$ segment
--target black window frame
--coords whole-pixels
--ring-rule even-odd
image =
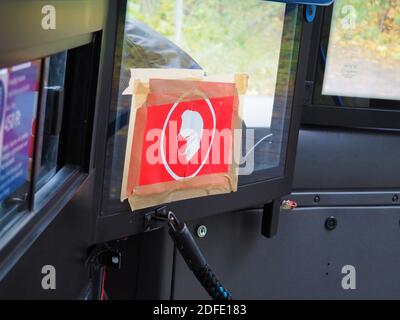
[[[304,86],[306,71],[306,63],[292,63],[294,77],[292,79],[293,93],[290,103],[292,103],[291,114],[286,116],[291,118],[288,137],[284,174],[277,178],[245,185],[238,188],[238,192],[227,194],[180,201],[166,204],[167,208],[174,211],[182,220],[187,221],[215,214],[249,208],[260,207],[290,193],[292,183],[297,140],[300,124],[301,110],[304,99]],[[119,210],[111,212],[104,211],[101,203],[96,203],[95,218],[95,227],[92,242],[97,243],[125,237],[135,234],[150,231],[163,225],[156,223],[149,226],[146,222],[149,215],[154,212],[155,208],[142,209],[132,213],[127,203]],[[304,33],[308,32],[312,24],[306,22],[304,14],[304,5],[286,5],[292,10],[296,10],[295,36],[298,42],[298,48],[297,55],[294,60],[299,61],[307,61],[309,53],[309,41],[303,41]],[[96,178],[94,184],[94,193],[101,198],[104,191],[104,180],[107,146],[107,136],[110,132],[103,132],[98,138],[96,144]],[[121,35],[123,35],[126,10],[126,0],[120,0],[118,4],[118,11],[115,18],[118,26],[116,36],[117,43],[122,42]],[[118,94],[118,76],[120,72],[120,60],[114,60],[114,71],[109,75],[114,81],[110,94],[112,99],[108,96],[107,102],[116,100],[114,96]],[[109,130],[109,121],[113,118],[108,105],[103,105],[99,121]],[[112,56],[116,59],[121,57],[122,46],[117,45]]]
[[[302,124],[307,125],[329,126],[354,128],[377,129],[391,129],[395,130],[400,129],[400,101],[390,100],[376,99],[356,98],[362,102],[369,102],[371,107],[357,107],[349,105],[343,106],[331,105],[315,103],[315,100],[319,100],[323,96],[321,91],[323,80],[323,73],[325,68],[323,65],[320,49],[324,50],[325,56],[328,47],[333,10],[334,4],[327,7],[318,7],[313,28],[306,36],[311,39],[312,43],[310,54],[309,64],[307,73],[305,101],[302,116]],[[327,96],[333,98],[333,96]]]

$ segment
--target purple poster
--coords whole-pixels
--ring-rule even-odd
[[[23,186],[27,186],[30,179],[31,166],[32,160],[33,126],[34,128],[38,96],[40,64],[39,62],[30,62],[1,71],[6,70],[6,77],[2,80],[4,88],[5,96],[3,107],[2,134],[1,164],[0,185],[0,201],[19,190],[25,193],[26,191],[20,190]]]

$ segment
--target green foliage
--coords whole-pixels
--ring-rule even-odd
[[[340,48],[354,48],[355,52],[378,62],[384,59],[387,64],[400,62],[400,0],[336,0],[333,21],[334,41],[336,46]],[[352,19],[354,24],[349,28],[346,19]],[[351,12],[347,9],[350,5],[352,8]]]
[[[182,0],[182,20],[181,39],[177,38],[176,26],[179,9],[177,11],[176,4],[180,1],[172,0],[130,0],[128,7],[128,17],[141,20],[163,35],[176,43],[199,63],[208,74],[224,74],[242,72],[250,75],[249,92],[259,94],[273,94],[275,87],[281,40],[285,7],[283,4],[271,3],[255,0]]]

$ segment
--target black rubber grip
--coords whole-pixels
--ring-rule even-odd
[[[210,267],[207,264],[203,269],[197,272],[193,272],[198,280],[206,290],[211,297],[215,300],[232,300],[232,297],[229,292],[223,286],[217,278]]]

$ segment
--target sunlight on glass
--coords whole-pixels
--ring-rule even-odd
[[[395,100],[400,100],[400,0],[366,0],[362,1],[352,0],[336,0],[334,7],[324,81],[322,93],[327,95]]]
[[[248,95],[244,100],[244,110],[243,117],[247,126],[256,127],[269,127],[271,122],[278,67],[285,8],[284,4],[261,1],[217,0],[204,1],[190,0],[143,0],[139,1],[130,1],[128,7],[128,19],[137,19],[143,22],[180,47],[193,58],[208,75],[219,74],[245,73],[249,75],[249,84]]]

